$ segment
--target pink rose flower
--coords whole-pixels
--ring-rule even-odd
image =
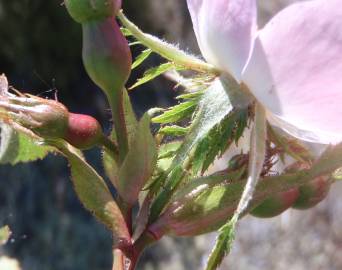
[[[270,122],[296,137],[306,141],[325,144],[335,144],[342,141],[342,15],[341,0],[315,0],[296,3],[286,8],[274,16],[263,29],[258,30],[256,22],[257,14],[255,0],[187,0],[189,10],[200,49],[204,57],[208,62],[221,70],[223,74],[228,74],[247,86],[252,94],[267,109],[267,117]]]

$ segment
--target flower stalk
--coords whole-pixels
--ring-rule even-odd
[[[178,65],[186,68],[192,70],[202,73],[208,73],[218,75],[220,74],[220,71],[213,66],[191,55],[168,43],[142,31],[124,15],[121,9],[117,15],[118,18],[124,27],[138,40],[144,45],[168,60]]]

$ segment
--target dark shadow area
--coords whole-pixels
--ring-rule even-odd
[[[18,259],[23,269],[38,270],[64,270],[111,269],[111,234],[82,207],[73,190],[69,177],[69,170],[64,158],[50,155],[46,160],[14,166],[0,166],[0,224],[9,224],[14,233],[8,244],[0,252]],[[57,98],[73,112],[90,114],[100,121],[107,132],[110,126],[110,115],[104,95],[90,80],[84,70],[81,59],[81,26],[72,21],[61,1],[29,0],[0,0],[0,73],[5,73],[11,85],[21,91],[49,98]],[[148,109],[155,106],[164,107],[171,105],[175,94],[172,84],[161,77],[133,91],[130,95],[136,112],[139,117]],[[161,28],[157,30],[146,16],[136,12],[147,9],[147,1],[138,1],[142,6],[138,9],[127,2],[127,15],[138,20],[146,31],[156,31],[163,36],[166,31]],[[131,86],[145,70],[161,63],[162,59],[154,55],[134,72],[128,83]],[[102,167],[99,152],[95,150],[87,153],[87,158],[102,174]],[[131,49],[134,56],[138,55],[142,48],[136,47]]]

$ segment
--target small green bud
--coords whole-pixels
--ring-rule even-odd
[[[79,23],[83,23],[100,20],[110,17],[114,17],[117,13],[121,7],[121,0],[65,0],[65,4],[70,15],[75,21]]]

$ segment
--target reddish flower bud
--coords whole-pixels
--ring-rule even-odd
[[[250,214],[256,217],[263,218],[269,218],[274,217],[282,213],[292,206],[293,204],[297,199],[299,195],[299,192],[298,188],[293,188],[288,191],[284,192],[271,196],[265,200],[250,212]]]
[[[83,24],[83,50],[82,54],[85,67],[90,77],[107,95],[111,99],[121,93],[124,86],[130,74],[132,61],[131,53],[127,41],[121,32],[119,27],[114,18],[108,18],[101,21],[86,23],[88,24]]]
[[[316,178],[309,183],[300,187],[299,190],[299,196],[297,200],[295,202],[292,207],[299,210],[305,210],[311,208],[315,206],[326,198],[329,192],[332,182],[330,177],[328,176],[321,176]]]
[[[219,228],[231,217],[232,217],[239,201],[241,194],[241,190],[237,191],[229,185],[223,185],[211,188],[203,187],[204,192],[200,192],[200,195],[192,199],[192,193],[196,193],[198,191],[194,190],[187,195],[186,198],[181,198],[171,203],[157,221],[149,226],[148,231],[157,239],[161,238],[165,234],[177,236],[193,236],[217,230]]]
[[[87,149],[103,143],[106,144],[106,139],[102,132],[100,125],[97,120],[90,116],[86,115],[70,113],[64,105],[56,101],[41,98],[29,95],[21,96],[9,95],[0,97],[0,106],[4,111],[8,121],[18,124],[23,128],[30,130],[38,136],[47,139],[63,139],[79,149]]]
[[[92,117],[87,115],[79,114],[69,113],[68,126],[67,130],[64,136],[65,140],[76,147],[80,149],[87,149],[99,144],[103,137],[102,129],[99,123],[96,119]]]
[[[117,13],[121,7],[121,0],[64,0],[65,4],[70,15],[76,22],[81,23],[85,23],[91,21],[95,21],[110,17],[114,17]]]
[[[292,206],[293,208],[303,210],[316,206],[320,202],[326,197],[330,189],[331,183],[332,185],[332,180],[330,176],[321,176],[314,179],[308,183],[299,187],[299,195],[297,199]],[[305,169],[309,169],[310,167],[307,163],[297,162],[290,166],[285,170],[288,172],[294,172]]]

